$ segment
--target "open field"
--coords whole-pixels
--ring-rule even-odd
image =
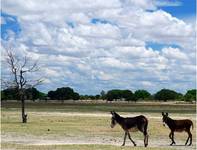
[[[156,102],[137,102],[139,103],[131,102],[115,102],[109,103],[111,102],[98,101],[94,100],[96,101],[70,101],[62,103],[52,102],[46,102],[48,103],[42,102],[29,102],[26,104],[27,108],[27,111],[37,111],[46,112],[50,111],[50,112],[54,111],[63,112],[108,112],[112,110],[114,110],[120,112],[148,112],[157,113],[162,111],[166,111],[174,113],[194,113],[196,112],[196,108],[195,104],[176,102],[162,102],[164,103]],[[9,111],[17,111],[21,104],[18,102],[2,102],[2,108],[5,109],[9,109]]]
[[[69,103],[60,104],[60,103],[27,103],[28,123],[26,124],[20,123],[20,108],[18,103],[2,103],[1,122],[1,149],[12,149],[43,150],[47,149],[82,150],[124,150],[131,149],[138,150],[142,149],[151,150],[196,149],[196,132],[195,104],[155,104],[147,103],[149,104],[117,103],[113,104]],[[133,116],[141,114],[145,115],[149,120],[149,125],[148,129],[149,135],[149,143],[148,148],[143,148],[143,135],[139,132],[131,133],[132,138],[136,141],[137,147],[134,148],[132,144],[128,139],[125,147],[121,147],[123,140],[123,131],[118,124],[114,129],[110,129],[110,120],[111,116],[109,112],[111,110],[115,110],[124,116]],[[187,133],[175,133],[175,140],[178,146],[169,146],[170,142],[168,135],[170,130],[162,125],[161,116],[161,111],[168,111],[173,118],[190,118],[194,123],[194,130],[192,130],[193,138],[193,145],[189,147],[185,147],[184,144],[187,137]]]

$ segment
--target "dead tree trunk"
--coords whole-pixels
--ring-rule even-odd
[[[37,62],[32,63],[30,64],[27,57],[25,56],[22,60],[15,56],[13,52],[13,51],[6,50],[7,54],[6,60],[8,65],[9,65],[11,73],[12,73],[13,81],[9,81],[5,82],[7,85],[7,87],[16,88],[18,94],[21,102],[21,109],[22,123],[27,123],[27,115],[25,112],[25,90],[31,87],[31,88],[34,87],[39,84],[43,81],[41,78],[36,80],[28,80],[27,76],[24,74],[28,73],[32,73],[38,71],[38,69]]]
[[[21,96],[21,102],[22,116],[22,123],[27,123],[27,114],[25,114],[25,101],[24,96]]]
[[[23,88],[22,90],[21,88],[19,92],[20,94],[21,108],[22,122],[23,123],[27,123],[27,114],[25,114],[25,100]]]

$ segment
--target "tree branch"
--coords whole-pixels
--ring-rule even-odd
[[[6,56],[6,61],[9,66],[10,66],[11,71],[12,75],[13,73],[14,81],[10,82],[5,82],[3,83],[7,86],[5,87],[13,86],[13,84],[16,88],[21,89],[28,87],[28,84],[32,84],[31,87],[34,87],[41,84],[43,81],[43,79],[31,80],[28,81],[24,75],[29,72],[30,73],[38,71],[41,68],[38,68],[38,61],[35,61],[32,65],[28,65],[28,58],[29,57],[25,56],[23,61],[18,59],[17,58],[11,50],[6,50],[7,58]]]
[[[10,51],[7,50],[6,53],[7,51],[7,59],[6,59],[8,64],[9,64],[11,68],[11,72],[13,73],[14,77],[14,82],[15,82],[17,87],[19,87],[19,82],[18,81],[17,74],[18,68],[17,67],[18,61],[16,62],[14,61],[18,59],[16,59],[14,58],[14,54]]]
[[[38,65],[37,66],[38,61],[36,61],[29,69],[23,70],[22,69],[23,73],[30,72],[35,72],[39,70]]]

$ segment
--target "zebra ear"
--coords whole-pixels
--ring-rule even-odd
[[[162,112],[162,116],[164,116],[164,112]]]
[[[166,116],[168,116],[168,113],[166,111]]]
[[[112,111],[109,112],[113,115],[115,113]]]

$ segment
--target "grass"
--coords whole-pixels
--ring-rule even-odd
[[[75,103],[73,104],[52,104],[40,103],[42,105],[29,103],[27,105],[28,119],[28,123],[24,124],[20,123],[20,108],[18,103],[5,103],[2,105],[1,122],[1,134],[3,135],[2,142],[2,149],[25,149],[30,150],[34,149],[37,150],[41,149],[46,150],[44,149],[85,150],[98,150],[96,149],[105,150],[126,150],[131,148],[131,144],[128,140],[126,144],[130,146],[124,147],[109,145],[102,145],[102,142],[109,142],[120,145],[123,139],[123,133],[122,129],[118,125],[113,129],[110,128],[110,117],[109,111],[113,108],[119,111],[124,110],[122,114],[128,114],[127,110],[133,106],[135,108],[136,112],[140,113],[146,110],[150,110],[151,112],[147,111],[142,114],[149,114],[150,116],[154,116],[161,117],[161,109],[159,112],[159,108],[163,108],[163,110],[171,110],[171,112],[177,112],[170,115],[174,116],[178,116],[180,111],[181,115],[186,117],[193,118],[195,110],[193,105],[185,106],[187,105],[181,105],[177,107],[170,105],[150,105],[136,104],[127,106],[126,104],[121,104],[121,106],[117,104],[98,104],[97,110],[93,110],[96,106],[96,104],[86,104],[80,105]],[[163,140],[166,145],[169,145],[170,140],[168,139],[169,129],[164,127],[163,126],[160,118],[149,118],[149,128],[148,130],[150,137],[149,145],[151,146],[151,142],[154,141]],[[96,113],[100,112],[105,113],[109,115],[103,116],[77,116],[73,115],[69,116],[62,112],[69,112]],[[64,142],[68,142],[68,140],[73,141],[89,141],[93,140],[93,143],[100,140],[99,144],[87,144],[79,145],[81,144],[67,145],[63,144]],[[54,140],[62,142],[62,144],[61,143],[57,145],[33,145],[35,141],[38,142],[43,140],[54,141]],[[184,134],[177,133],[175,134],[177,142],[184,143],[188,135]],[[132,133],[133,139],[139,141],[143,142],[143,136],[140,132]],[[174,149],[163,146],[159,148],[150,147],[145,150],[161,150]],[[135,150],[143,149],[143,144],[139,143],[138,144],[139,147],[133,148]],[[192,132],[194,141],[195,141],[196,137],[195,128]],[[181,112],[182,108],[185,110],[189,109],[187,113]],[[133,113],[133,109],[131,109],[130,113]],[[4,140],[4,137],[8,139],[10,140]],[[62,113],[61,115],[58,113]],[[14,139],[18,139],[15,141]]]
[[[74,137],[77,135],[82,135],[86,137],[91,137],[98,136],[102,137],[109,136],[114,137],[114,136],[118,137],[122,136],[122,129],[118,125],[113,129],[110,128],[110,117],[105,117],[77,116],[58,116],[54,114],[54,116],[49,115],[48,117],[46,113],[29,113],[30,117],[27,124],[23,124],[19,122],[20,113],[18,112],[8,112],[2,111],[2,123],[1,125],[2,129],[2,133],[15,133],[20,135],[24,134],[36,136],[46,136],[51,137],[60,136],[58,137],[65,136]],[[151,119],[150,117],[149,122],[149,126],[150,136],[154,138],[154,137],[158,137],[157,136],[158,129],[160,133],[161,134],[167,136],[169,132],[167,128],[163,127],[161,120],[155,119]],[[141,133],[137,132],[138,133],[132,133],[137,137],[142,137]],[[49,129],[50,131],[47,130]]]
[[[100,103],[92,102],[94,103],[78,102],[66,102],[62,104],[63,103],[51,103],[39,102],[35,103],[26,103],[27,111],[32,111],[36,110],[37,112],[40,111],[44,111],[46,112],[50,111],[67,112],[108,112],[112,110],[113,110],[121,112],[148,112],[155,113],[163,111],[167,112],[178,113],[195,113],[196,111],[196,105],[194,104],[171,104],[167,103],[163,104],[159,103]],[[18,102],[2,102],[2,109],[9,109],[9,111],[13,110],[14,111],[18,110],[20,107],[20,103]]]

